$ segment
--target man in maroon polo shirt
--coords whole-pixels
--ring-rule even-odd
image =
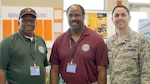
[[[72,5],[67,9],[67,10],[66,14],[68,18],[68,21],[70,28],[64,33],[57,38],[53,45],[51,54],[50,59],[51,66],[50,75],[50,84],[58,84],[58,78],[60,73],[62,77],[66,83],[67,84],[106,84],[106,79],[107,81],[106,74],[106,66],[108,63],[107,49],[102,37],[103,36],[101,36],[97,34],[93,31],[85,26],[84,23],[85,16],[85,12],[84,8],[80,5],[76,4]]]

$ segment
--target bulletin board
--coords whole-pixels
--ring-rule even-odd
[[[33,8],[37,13],[37,23],[34,33],[42,37],[46,42],[47,47],[50,48],[51,48],[54,41],[54,34],[57,33],[62,33],[62,24],[63,16],[62,18],[63,10],[62,8],[43,7],[30,7]],[[19,6],[15,7],[17,6],[2,6],[1,11],[1,18],[0,39],[2,39],[8,36],[17,32],[18,32],[18,19],[20,10],[21,10],[26,7]]]

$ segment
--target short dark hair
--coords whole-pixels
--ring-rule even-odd
[[[70,8],[70,7],[75,6],[79,6],[81,8],[83,16],[84,14],[85,16],[85,10],[81,5],[77,4],[72,4],[74,5],[69,6],[66,11],[66,15],[67,15]]]
[[[113,14],[115,10],[115,9],[121,7],[119,8],[124,8],[127,12],[130,16],[130,14],[129,10],[126,6],[122,5],[117,5],[117,7],[116,5],[112,11],[112,16]]]

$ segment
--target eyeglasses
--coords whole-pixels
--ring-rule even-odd
[[[75,17],[76,18],[82,16],[79,14],[69,14],[69,18]]]
[[[23,23],[27,23],[30,22],[31,23],[35,23],[36,21],[36,19],[21,19],[22,24]]]

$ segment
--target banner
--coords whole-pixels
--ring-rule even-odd
[[[150,19],[141,19],[139,20],[138,31],[143,34],[148,38],[148,39],[150,43]]]

